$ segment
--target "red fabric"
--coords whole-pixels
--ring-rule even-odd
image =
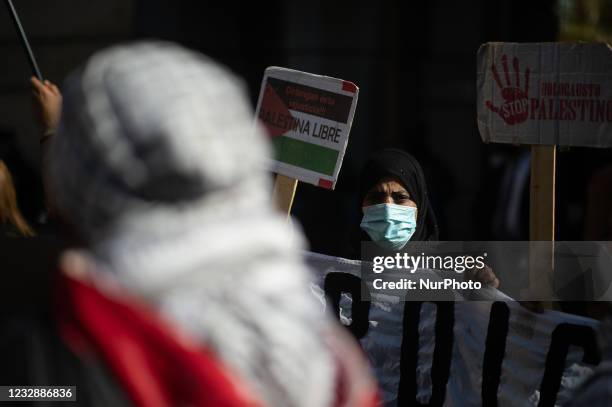
[[[135,405],[151,407],[164,406],[259,406],[230,375],[212,353],[201,347],[188,343],[152,312],[122,295],[119,299],[109,297],[87,283],[67,276],[61,276],[58,289],[58,318],[63,336],[76,352],[82,353],[87,350],[92,350],[104,360]]]

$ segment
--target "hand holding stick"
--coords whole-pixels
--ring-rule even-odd
[[[62,94],[56,85],[47,80],[43,82],[39,81],[36,77],[32,76],[30,80],[32,87],[32,105],[34,116],[41,129],[41,142],[43,142],[54,134],[58,126],[61,115],[62,101]]]

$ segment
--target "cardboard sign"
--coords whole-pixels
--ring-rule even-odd
[[[358,88],[353,83],[334,78],[316,75],[278,67],[268,67],[265,72],[257,106],[256,115],[268,130],[276,153],[272,168],[274,172],[309,183],[330,189],[334,189],[342,163],[357,102]]]
[[[370,301],[361,301],[361,262],[307,252],[304,257],[314,273],[311,289],[322,305],[339,318],[360,342],[372,364],[380,386],[385,406],[424,405],[449,406],[544,406],[563,405],[571,398],[573,390],[590,375],[600,359],[596,344],[597,321],[555,311],[547,311],[540,314],[532,313],[501,293],[493,297],[506,299],[499,301],[423,302],[397,301],[395,297],[370,291]]]
[[[523,144],[539,144],[569,146],[612,147],[612,52],[607,44],[537,43],[488,43],[480,47],[477,57],[477,103],[479,131],[484,142]]]

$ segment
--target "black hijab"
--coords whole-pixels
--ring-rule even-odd
[[[368,191],[384,177],[395,176],[399,179],[417,205],[417,227],[410,241],[435,241],[439,239],[438,227],[435,215],[430,204],[425,180],[422,168],[416,159],[411,155],[399,149],[385,149],[374,153],[369,159],[362,170],[360,179],[359,204],[360,209],[364,198]]]

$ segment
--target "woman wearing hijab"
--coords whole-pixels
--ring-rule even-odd
[[[399,149],[386,149],[374,153],[366,164],[362,172],[359,199],[363,213],[361,228],[371,240],[383,247],[392,250],[400,250],[409,241],[434,241],[439,239],[437,222],[429,201],[426,184],[421,166],[413,156]]]
[[[363,168],[360,180],[359,202],[363,215],[360,225],[361,230],[360,241],[372,241],[384,249],[395,251],[400,250],[410,241],[435,241],[439,239],[439,231],[435,215],[430,203],[425,179],[422,168],[416,159],[406,152],[398,149],[383,149],[373,154]],[[478,280],[495,288],[499,287],[499,281],[489,267],[466,273],[469,278]]]

